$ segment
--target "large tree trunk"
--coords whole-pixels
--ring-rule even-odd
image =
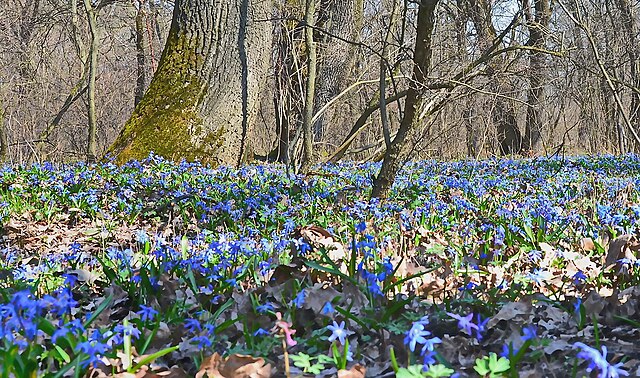
[[[142,159],[152,152],[170,159],[202,160],[206,163],[240,165],[246,152],[247,141],[260,101],[260,89],[266,80],[271,46],[271,23],[267,20],[272,7],[269,0],[176,0],[168,39],[156,73],[145,95],[109,151],[121,163],[131,159]]]
[[[545,37],[551,16],[550,0],[527,0],[523,0],[523,7],[525,11],[526,19],[529,32],[529,40],[527,44],[535,49],[529,52],[529,83],[528,104],[525,128],[525,135],[522,146],[523,152],[533,151],[535,152],[540,146],[544,121],[544,113],[543,109],[545,98],[544,90],[546,77],[546,53],[543,51],[545,47],[546,41]],[[533,1],[533,6],[529,2]]]
[[[316,84],[316,92],[314,106],[314,114],[324,107],[328,102],[346,88],[348,75],[352,70],[356,55],[354,46],[337,38],[349,41],[356,41],[362,25],[362,14],[363,0],[322,0],[318,25],[329,33],[321,36],[318,70]],[[314,140],[322,142],[327,126],[327,119],[330,119],[333,112],[326,112],[314,123]]]
[[[617,6],[622,17],[622,22],[624,30],[627,35],[627,52],[630,68],[629,72],[630,76],[630,83],[635,89],[631,91],[631,99],[629,117],[631,125],[637,132],[640,132],[640,49],[638,46],[638,33],[640,28],[638,24],[637,16],[632,5],[630,0],[616,0]],[[636,145],[635,150],[637,152],[640,146]]]
[[[381,169],[373,184],[372,197],[377,198],[386,198],[394,182],[398,171],[404,163],[404,158],[402,154],[406,144],[405,140],[416,124],[425,98],[427,75],[430,67],[432,51],[431,43],[433,30],[435,23],[435,10],[438,0],[422,0],[419,4],[416,32],[416,40],[413,59],[413,72],[405,100],[404,113],[402,120],[396,135],[385,154]]]
[[[521,147],[522,137],[517,124],[515,110],[509,100],[501,96],[509,90],[508,80],[501,73],[506,62],[504,57],[499,57],[488,62],[487,69],[489,80],[488,86],[491,92],[497,95],[491,108],[491,115],[492,121],[496,129],[496,133],[499,145],[499,151],[502,156],[519,152]],[[486,51],[494,42],[498,36],[492,20],[491,9],[490,3],[486,0],[482,0],[474,1],[468,0],[467,8],[478,36],[478,44],[481,51]]]

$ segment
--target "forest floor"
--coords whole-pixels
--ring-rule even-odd
[[[173,164],[156,156],[122,166],[73,164],[0,167],[0,377],[300,377],[598,377],[640,376],[640,260],[640,155],[544,159],[443,162],[427,161],[409,163],[401,173],[388,200],[370,199],[371,179],[380,166],[345,163],[318,167],[309,175],[289,175],[283,166],[267,165],[212,169],[193,163]]]

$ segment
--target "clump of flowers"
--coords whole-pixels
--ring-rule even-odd
[[[433,334],[429,331],[425,329],[429,322],[427,315],[418,321],[413,323],[412,328],[406,333],[404,342],[409,348],[411,352],[415,352],[418,345],[422,345],[420,351],[420,355],[423,360],[424,367],[426,368],[435,363],[435,353],[434,349],[436,344],[442,343],[442,340],[438,337],[429,337]]]
[[[577,356],[589,362],[589,366],[586,368],[587,372],[591,372],[596,369],[599,373],[598,378],[616,378],[622,376],[629,376],[629,373],[621,368],[624,363],[618,363],[612,366],[607,360],[607,348],[603,345],[600,351],[585,344],[580,342],[575,342],[572,347],[580,349],[580,351]]]

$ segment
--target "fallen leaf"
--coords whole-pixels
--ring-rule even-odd
[[[338,371],[338,378],[365,378],[366,368],[361,365],[357,364],[352,367],[352,368],[348,370],[342,369]]]

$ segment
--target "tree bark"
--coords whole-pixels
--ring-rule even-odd
[[[313,127],[312,122],[314,111],[314,103],[316,76],[316,48],[314,40],[314,26],[315,0],[306,0],[305,11],[305,45],[307,53],[307,76],[305,92],[305,97],[303,121],[303,159],[301,168],[302,172],[307,172],[313,163]]]
[[[438,0],[423,0],[419,3],[416,32],[416,40],[413,59],[413,69],[412,78],[409,84],[405,101],[404,112],[402,120],[396,135],[393,139],[390,146],[385,153],[381,169],[373,184],[372,197],[377,198],[383,198],[387,197],[396,177],[398,171],[404,163],[402,153],[405,146],[405,140],[416,124],[425,96],[427,75],[430,67],[432,51],[432,35],[435,23],[435,10]]]
[[[107,153],[116,157],[116,162],[122,163],[130,159],[142,159],[152,152],[170,159],[200,160],[212,164],[241,165],[246,152],[247,141],[260,101],[260,90],[267,77],[271,43],[271,23],[267,21],[272,6],[268,0],[176,0],[169,34],[159,66],[146,93],[119,136]]]
[[[629,117],[631,125],[636,131],[640,131],[640,92],[637,91],[640,89],[640,49],[638,46],[638,33],[640,28],[638,24],[637,16],[634,11],[634,8],[629,0],[615,0],[620,13],[624,30],[627,35],[627,54],[629,62],[630,83],[636,90],[631,90],[631,97]],[[636,145],[636,152],[640,147]]]
[[[146,0],[140,0],[137,2],[137,6],[135,21],[135,35],[136,39],[135,43],[136,47],[137,73],[136,86],[134,92],[134,105],[138,105],[143,97],[147,82],[146,67],[146,58],[144,46],[145,20],[146,16],[144,10],[146,4]]]
[[[4,123],[4,108],[2,98],[0,95],[0,161],[5,161],[8,156],[8,145],[6,131]]]
[[[544,114],[543,109],[545,98],[544,90],[545,86],[546,74],[546,53],[542,51],[545,49],[546,41],[546,31],[548,27],[551,16],[550,0],[523,0],[523,8],[525,11],[526,19],[529,32],[529,39],[527,45],[535,48],[529,51],[529,83],[528,104],[525,128],[525,134],[522,146],[522,152],[536,151],[540,146],[544,121]],[[533,9],[530,2],[533,1]]]
[[[496,96],[491,111],[491,118],[496,130],[499,147],[499,151],[501,155],[507,155],[519,152],[521,147],[522,137],[517,124],[515,110],[508,100],[501,96]],[[469,0],[467,6],[472,22],[477,33],[478,43],[481,51],[486,51],[494,42],[498,36],[492,20],[491,9],[490,3],[486,0],[473,1]],[[502,94],[508,92],[509,88],[507,80],[500,74],[504,70],[505,60],[503,57],[490,60],[487,64],[487,71],[489,78],[488,86],[490,91],[497,94]]]
[[[319,21],[318,26],[329,33],[322,36],[320,41],[318,70],[316,84],[316,91],[314,109],[314,114],[347,86],[348,73],[352,70],[356,55],[354,46],[338,39],[334,36],[350,41],[357,40],[362,22],[362,10],[363,4],[362,0],[321,0]],[[314,140],[322,141],[326,131],[327,120],[331,117],[326,113],[317,119],[313,126],[314,132]]]
[[[88,85],[87,97],[88,117],[88,137],[86,153],[88,162],[95,162],[97,154],[97,120],[95,99],[96,89],[96,81],[98,58],[98,33],[97,16],[90,0],[84,0],[84,4],[87,15],[90,35]]]

